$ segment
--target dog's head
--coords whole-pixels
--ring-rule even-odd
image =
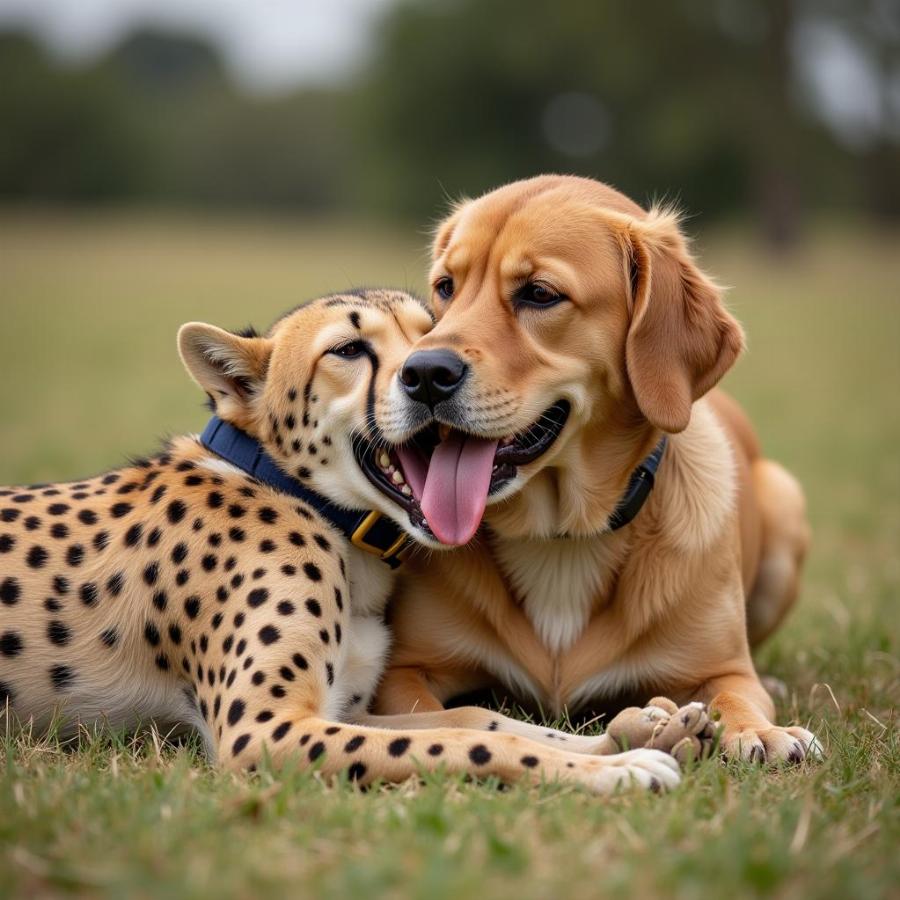
[[[511,497],[539,474],[556,470],[557,484],[543,483],[543,494],[562,491],[561,480],[589,489],[584,471],[590,443],[610,434],[642,433],[644,448],[660,431],[679,432],[689,424],[692,403],[713,387],[735,360],[743,345],[742,330],[721,304],[719,288],[695,265],[674,213],[656,208],[648,212],[607,186],[584,178],[546,176],[505,186],[474,201],[461,203],[437,230],[430,278],[438,326],[417,344],[400,374],[407,394],[396,420],[406,427],[389,437],[408,442],[400,460],[432,531],[444,544],[463,544],[473,536],[487,503]],[[566,521],[556,521],[547,527],[565,531]]]
[[[415,342],[433,326],[433,318],[421,301],[400,291],[376,290],[325,297],[305,305],[280,319],[266,335],[234,334],[207,324],[189,323],[179,331],[179,350],[187,369],[208,395],[216,414],[257,439],[284,471],[304,485],[345,507],[377,510],[420,539],[431,540],[411,520],[412,492],[388,457],[383,434],[392,430],[399,400],[405,397],[398,375]]]

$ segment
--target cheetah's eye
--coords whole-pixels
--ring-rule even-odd
[[[366,347],[363,341],[352,341],[340,345],[329,351],[332,354],[348,359],[354,359],[359,357],[365,353]]]

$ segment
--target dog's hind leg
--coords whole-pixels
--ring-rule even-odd
[[[776,630],[796,600],[800,587],[802,565],[810,544],[810,534],[803,491],[796,479],[780,465],[768,459],[758,459],[752,465],[753,486],[762,521],[762,547],[757,575],[747,601],[747,619],[748,635],[751,646],[758,645]]]

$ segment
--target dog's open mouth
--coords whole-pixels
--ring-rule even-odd
[[[436,423],[429,425],[408,442],[393,448],[377,448],[372,445],[357,447],[357,458],[363,472],[377,488],[407,511],[413,524],[430,532],[441,543],[454,546],[466,544],[476,532],[483,516],[488,497],[499,490],[516,475],[518,467],[531,463],[547,452],[562,432],[572,408],[567,401],[561,400],[545,411],[537,421],[520,433],[499,439],[484,438]]]

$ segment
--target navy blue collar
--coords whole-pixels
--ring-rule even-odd
[[[377,556],[391,568],[396,568],[402,563],[402,553],[408,542],[407,534],[388,518],[373,510],[350,510],[335,504],[283,472],[256,439],[217,417],[212,417],[200,438],[201,445],[260,482],[303,501],[326,519],[347,537],[354,546]]]
[[[403,552],[409,541],[405,531],[375,510],[350,510],[335,504],[283,472],[256,439],[217,417],[213,417],[200,437],[201,445],[262,483],[303,501],[325,518],[348,538],[354,546],[377,556],[393,569],[401,565]],[[642,508],[654,486],[656,474],[667,444],[667,439],[664,435],[653,451],[633,472],[624,496],[607,522],[608,531],[616,531],[630,523]]]
[[[636,516],[646,501],[654,486],[656,473],[665,451],[667,443],[667,437],[663,436],[652,452],[632,473],[626,492],[608,521],[607,526],[609,531],[616,531],[630,523]]]

